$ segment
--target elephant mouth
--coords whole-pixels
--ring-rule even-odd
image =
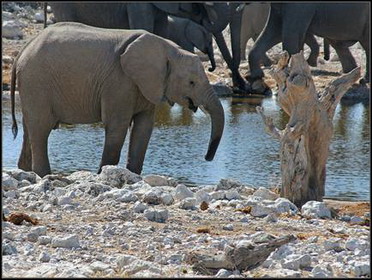
[[[194,112],[195,113],[197,111],[198,107],[194,105],[194,104],[191,98],[187,97],[186,98],[188,101],[188,108]]]

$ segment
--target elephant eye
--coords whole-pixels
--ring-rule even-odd
[[[193,86],[195,85],[194,81],[190,81],[189,83],[192,87]]]

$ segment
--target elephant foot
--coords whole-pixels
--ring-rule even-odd
[[[249,82],[250,88],[250,93],[252,94],[256,94],[266,96],[271,96],[272,94],[272,92],[270,88],[263,80],[263,78],[253,78],[249,76],[246,76],[247,81]]]
[[[309,57],[307,61],[308,65],[313,67],[317,67],[317,58],[315,58]]]
[[[370,81],[369,82],[369,77],[365,77],[359,80],[359,84],[362,86],[367,86],[367,85]]]

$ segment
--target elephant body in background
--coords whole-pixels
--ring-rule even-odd
[[[247,83],[241,76],[239,72],[240,54],[240,44],[241,10],[238,10],[240,3],[217,2],[193,3],[186,2],[176,3],[159,2],[151,3],[139,2],[117,3],[101,2],[86,3],[50,2],[56,21],[74,21],[98,27],[113,28],[136,29],[142,29],[166,38],[168,21],[166,16],[171,15],[189,19],[202,26],[212,33],[221,52],[223,57],[232,73],[233,85],[244,91],[247,87]],[[231,42],[232,56],[221,33],[230,24],[231,34]]]
[[[131,131],[127,163],[127,169],[137,173],[141,173],[146,150],[153,128],[155,105],[165,101],[172,105],[176,102],[195,111],[201,105],[211,115],[212,131],[206,160],[212,160],[222,135],[224,124],[224,113],[220,102],[208,80],[201,62],[198,56],[183,50],[177,45],[170,41],[142,30],[122,30],[97,28],[79,23],[67,22],[56,24],[47,28],[28,43],[15,60],[12,71],[11,91],[13,126],[14,137],[18,133],[14,110],[14,92],[17,79],[22,109],[24,133],[23,145],[18,165],[21,169],[35,171],[38,175],[43,176],[51,172],[47,151],[47,140],[52,129],[57,128],[59,123],[67,123],[71,124],[103,122],[105,129],[105,143],[100,168],[105,165],[118,165],[122,148],[129,126]]]
[[[208,70],[212,71],[215,69],[215,65],[212,34],[208,31],[202,26],[190,20],[172,16],[168,16],[168,39],[169,39],[176,43],[184,49],[193,53],[195,48],[208,55],[209,59],[210,59],[212,68]]]
[[[242,16],[241,39],[241,59],[244,60],[246,59],[246,47],[248,40],[252,38],[254,42],[261,33],[264,28],[268,18],[270,10],[270,3],[249,3],[251,4],[245,5]],[[305,39],[305,43],[310,47],[311,51],[308,60],[309,65],[313,66],[317,66],[317,58],[319,54],[319,46],[316,40],[313,35],[307,34]],[[271,65],[271,61],[266,54],[263,54],[262,61],[265,66]]]
[[[334,47],[340,59],[344,72],[348,72],[356,67],[356,63],[350,52],[342,42],[359,42],[366,52],[367,62],[367,66],[365,78],[367,81],[369,73],[369,25],[370,11],[368,3],[325,3],[321,2],[317,3],[276,3],[272,2],[268,21],[263,31],[255,43],[249,54],[250,79],[253,80],[261,79],[264,75],[260,67],[260,59],[266,51],[279,42],[283,41],[283,49],[288,51],[290,55],[298,53],[303,47],[306,35],[308,33],[328,39]]]

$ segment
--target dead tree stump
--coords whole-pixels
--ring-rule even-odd
[[[276,81],[278,85],[278,100],[282,109],[290,116],[289,122],[284,129],[280,130],[273,125],[272,119],[264,115],[262,107],[256,107],[257,111],[261,116],[265,124],[266,131],[280,141],[281,145],[280,149],[281,171],[282,179],[281,196],[290,200],[299,207],[311,200],[321,201],[325,193],[326,165],[330,143],[333,133],[333,126],[332,121],[336,107],[349,87],[360,78],[360,67],[334,80],[319,94],[316,91],[309,67],[302,52],[291,56],[290,62],[288,52],[283,52],[277,65],[272,67],[270,74]]]

